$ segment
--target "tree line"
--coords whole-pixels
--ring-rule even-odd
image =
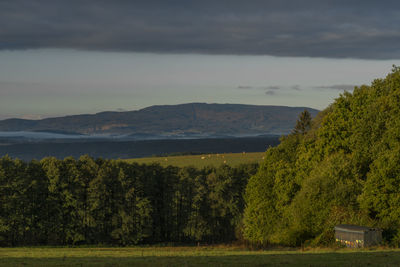
[[[196,242],[215,243],[228,242],[236,239],[241,223],[244,206],[243,194],[248,178],[256,172],[258,164],[249,164],[232,167],[225,165],[200,169],[192,167],[162,167],[156,164],[144,165],[117,160],[94,159],[88,156],[82,156],[77,160],[71,157],[60,160],[52,157],[26,162],[6,156],[0,159],[0,246],[50,245],[80,245],[84,244],[109,245],[122,245],[147,244],[166,242]]]
[[[392,72],[383,79],[377,79],[369,86],[356,87],[352,93],[346,91],[332,104],[311,121],[309,114],[303,113],[300,117],[294,131],[289,135],[282,138],[279,145],[268,150],[258,172],[250,179],[245,193],[246,207],[244,214],[244,237],[252,242],[260,244],[275,244],[297,246],[302,244],[319,245],[328,245],[334,242],[334,226],[338,224],[354,224],[382,228],[385,243],[400,246],[400,68],[394,67]]]

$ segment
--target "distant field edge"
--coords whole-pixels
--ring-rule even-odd
[[[172,156],[164,155],[166,156],[149,157],[141,158],[123,159],[130,163],[135,162],[141,164],[150,164],[155,163],[159,164],[163,166],[175,166],[180,167],[191,166],[198,167],[213,166],[217,167],[221,165],[238,166],[236,165],[251,163],[259,163],[263,161],[265,156],[265,152],[244,152],[240,153],[216,153],[198,154],[192,155]]]
[[[265,151],[270,147],[278,145],[280,141],[278,136],[266,136],[262,137],[225,138],[205,139],[179,139],[130,141],[93,141],[77,140],[63,140],[32,142],[14,142],[0,138],[0,156],[8,155],[13,158],[17,158],[24,160],[40,159],[51,156],[60,159],[71,156],[77,159],[81,156],[86,154],[94,158],[115,159],[125,159],[149,157],[156,155],[179,154],[191,153],[195,154],[206,153],[229,153],[254,152],[261,152]]]

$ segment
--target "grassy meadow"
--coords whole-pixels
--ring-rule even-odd
[[[265,152],[252,152],[250,153],[245,152],[241,153],[235,153],[213,154],[190,155],[178,156],[150,157],[146,158],[137,158],[125,160],[131,163],[132,162],[136,162],[141,164],[145,164],[158,163],[163,166],[166,166],[170,165],[179,167],[192,166],[199,168],[207,166],[213,166],[217,167],[223,164],[226,164],[232,166],[236,166],[243,163],[259,163],[264,159]]]
[[[253,251],[238,247],[226,247],[202,246],[200,247],[138,247],[116,248],[54,248],[46,247],[24,248],[0,248],[0,266],[206,266],[305,266],[400,266],[400,249],[366,249],[362,250],[342,249],[318,249],[312,250],[286,249]]]

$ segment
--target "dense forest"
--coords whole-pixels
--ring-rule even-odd
[[[257,171],[257,164],[247,164],[233,168],[223,164],[218,168],[211,167],[200,169],[189,167],[180,168],[169,166],[131,164],[118,160],[93,159],[85,155],[76,160],[71,157],[60,160],[53,158],[45,158],[40,161],[25,162],[6,156],[0,159],[0,246],[53,245],[80,245],[84,244],[107,245],[126,245],[171,242],[181,243],[186,242],[220,243],[235,240],[238,236],[244,205],[242,194],[247,183],[248,178]]]
[[[71,157],[60,160],[53,158],[25,162],[7,157],[0,158],[0,246],[30,245],[68,245],[91,244],[124,245],[167,242],[200,242],[213,243],[228,242],[242,238],[254,244],[267,245],[273,244],[293,246],[304,245],[328,245],[333,243],[333,226],[343,223],[383,228],[384,242],[396,246],[400,246],[400,68],[394,67],[392,72],[384,79],[375,79],[370,86],[355,87],[353,93],[345,92],[332,104],[314,118],[306,111],[301,114],[291,134],[282,137],[280,145],[268,149],[263,163],[259,166],[252,164],[243,165],[233,168],[225,165],[200,169],[131,164],[117,160],[92,159],[88,156],[82,156],[77,160]]]
[[[256,175],[250,179],[245,193],[246,207],[244,217],[244,237],[253,242],[263,244],[299,245],[304,244],[324,245],[333,242],[333,227],[339,223],[357,224],[382,228],[385,242],[396,246],[400,245],[400,67],[393,67],[393,71],[385,79],[375,79],[370,86],[356,87],[353,93],[345,92],[315,118],[311,121],[306,113],[299,119],[295,129],[291,134],[281,139],[281,144],[268,150],[265,159]]]

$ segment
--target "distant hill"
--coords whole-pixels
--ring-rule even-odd
[[[80,134],[89,135],[127,135],[141,139],[148,137],[207,137],[230,136],[247,136],[269,134],[286,134],[293,128],[299,113],[306,109],[315,117],[319,110],[303,107],[267,106],[232,104],[218,104],[190,103],[188,104],[152,106],[137,111],[117,112],[105,112],[89,115],[77,115],[44,119],[40,120],[9,119],[0,121],[0,131],[26,131]]]

